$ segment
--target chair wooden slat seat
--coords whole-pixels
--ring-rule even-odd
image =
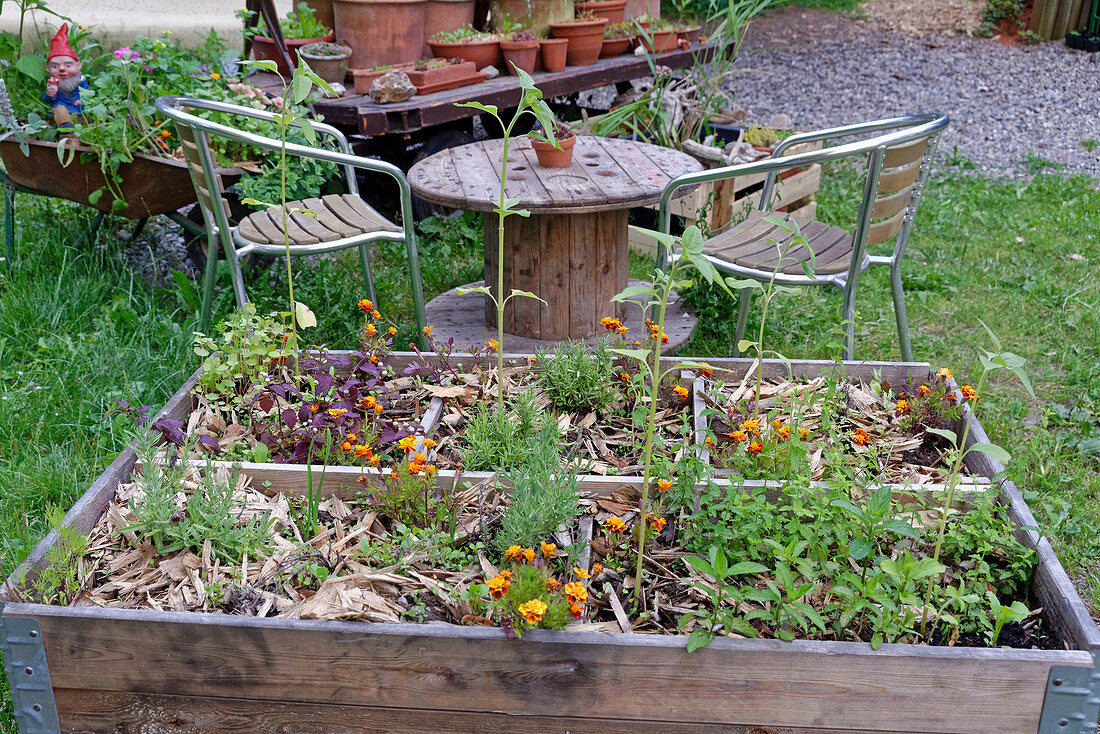
[[[845,356],[854,359],[854,303],[858,276],[871,265],[888,265],[902,357],[911,362],[912,356],[899,266],[939,135],[949,122],[945,115],[916,115],[794,135],[777,146],[771,159],[681,176],[666,185],[662,201],[673,201],[678,188],[704,182],[717,182],[734,177],[764,176],[758,211],[751,212],[743,221],[711,236],[704,243],[703,252],[719,271],[731,275],[792,286],[833,285],[844,291]],[[777,175],[784,170],[858,156],[867,158],[866,176],[854,232],[816,221],[798,222],[789,215],[768,210]],[[784,157],[783,151],[795,145],[869,133],[884,133],[855,143]],[[752,290],[742,289],[734,344],[740,343],[744,334]],[[867,247],[895,239],[891,256],[869,256]],[[662,208],[661,228],[669,233],[671,221],[667,204]],[[812,261],[812,271],[808,276],[803,267]]]

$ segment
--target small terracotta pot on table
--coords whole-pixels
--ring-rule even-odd
[[[550,24],[551,34],[557,38],[567,38],[569,41],[567,53],[567,64],[571,66],[584,66],[594,64],[598,60],[603,43],[603,33],[607,23],[605,17],[590,21],[576,21]]]
[[[540,44],[538,38],[527,41],[500,41],[500,47],[504,60],[504,69],[507,73],[515,75],[513,64],[518,68],[528,73],[534,73],[539,56]]]
[[[540,55],[543,71],[550,72],[559,72],[564,70],[567,64],[568,39],[562,38],[552,38],[540,40]]]

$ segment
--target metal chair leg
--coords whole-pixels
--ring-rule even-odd
[[[899,342],[903,361],[908,362],[913,361],[909,329],[907,321],[907,315],[900,269],[891,265],[890,271],[891,287],[898,332]]]
[[[844,340],[844,352],[846,360],[854,360],[854,321],[855,286],[851,284],[844,285],[844,294],[842,312],[843,316]]]
[[[211,233],[207,239],[207,252],[202,291],[202,304],[200,314],[199,330],[204,333],[208,331],[212,314],[212,304],[216,282],[217,260],[218,251],[217,244],[217,237]]]
[[[748,288],[743,288],[739,290],[738,299],[739,306],[735,334],[735,339],[733,351],[733,357],[741,357],[741,352],[739,346],[744,337],[748,315],[751,305],[754,289]]]
[[[4,190],[4,235],[6,259],[9,268],[13,267],[15,254],[14,252],[15,222],[14,218],[15,198],[15,190],[5,185]]]

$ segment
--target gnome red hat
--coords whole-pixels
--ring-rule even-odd
[[[79,60],[76,53],[69,44],[68,37],[69,27],[67,23],[63,23],[56,35],[51,40],[47,62],[58,56],[66,56],[75,60]]]

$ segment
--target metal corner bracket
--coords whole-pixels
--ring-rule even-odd
[[[4,604],[0,601],[0,651],[3,655],[5,671],[8,680],[20,734],[61,734],[61,729],[46,658],[42,633],[37,620],[32,618],[2,616]]]
[[[1093,657],[1093,666],[1089,668],[1070,666],[1053,666],[1050,671],[1038,730],[1038,734],[1097,734],[1100,709],[1100,652],[1094,652]]]

